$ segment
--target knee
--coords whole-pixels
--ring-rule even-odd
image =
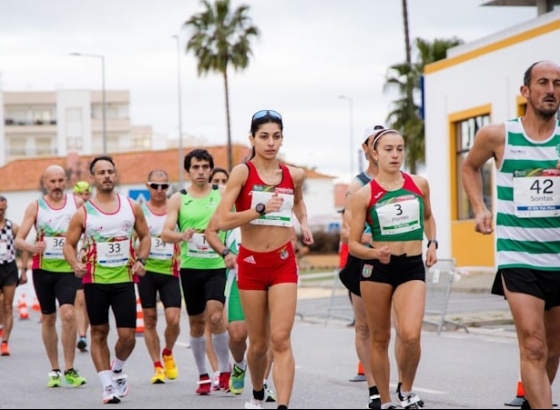
[[[355,325],[355,329],[356,337],[362,340],[367,340],[370,338],[370,334],[369,327],[365,324],[360,324],[356,323]]]
[[[371,344],[374,348],[382,350],[385,350],[389,348],[390,339],[391,335],[390,330],[388,331],[381,331],[373,332],[372,335],[371,340]]]
[[[524,340],[524,341],[521,345],[521,354],[524,359],[531,361],[543,361],[547,359],[547,347],[544,338],[537,336],[530,336]]]
[[[398,334],[399,341],[404,349],[413,349],[417,348],[420,344],[420,334],[416,334],[413,332],[402,332]]]
[[[291,347],[290,336],[289,332],[277,332],[271,336],[271,344],[273,351],[277,352],[288,351]]]
[[[268,351],[268,343],[264,340],[254,340],[254,339],[250,341],[249,345],[249,349],[254,356],[263,357],[265,357]]]

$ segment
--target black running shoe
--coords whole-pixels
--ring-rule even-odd
[[[401,407],[406,408],[415,409],[424,407],[425,404],[416,393],[412,393],[407,397],[412,398],[414,395],[413,403],[416,407],[406,407],[400,404],[408,399],[401,394],[401,389],[402,383],[398,381],[397,391],[396,389],[397,397],[397,404],[401,405]]]

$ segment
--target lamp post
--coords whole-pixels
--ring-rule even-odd
[[[183,147],[182,118],[182,109],[181,86],[181,78],[180,39],[178,35],[171,36],[176,39],[177,57],[177,82],[178,104],[178,146],[179,150],[178,154],[179,160],[179,172],[180,188],[183,189],[184,185]]]
[[[347,96],[343,95],[340,95],[339,98],[348,100],[349,104],[349,116],[350,120],[349,125],[350,135],[349,133],[350,147],[350,177],[354,177],[354,156],[353,133],[353,102],[351,98]]]
[[[95,54],[74,53],[70,53],[70,55],[75,56],[87,57],[100,58],[101,62],[102,82],[102,128],[103,126],[102,137],[103,155],[107,155],[107,136],[106,113],[106,102],[105,79],[105,69],[104,56]]]

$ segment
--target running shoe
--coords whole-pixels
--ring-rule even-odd
[[[400,394],[397,395],[397,404],[401,407],[405,409],[419,409],[421,408],[419,404],[420,400],[420,399],[415,393],[411,393],[405,397]]]
[[[379,394],[374,394],[369,397],[368,409],[381,409],[381,399]]]
[[[408,407],[402,406],[400,407],[414,409],[424,407],[424,403],[423,400],[421,400],[419,396],[414,393],[412,393],[407,397],[412,398],[414,395],[414,398],[411,404],[414,404],[418,407]],[[397,404],[400,404],[404,400],[407,398],[403,396],[401,392],[402,383],[398,382],[396,393],[397,393]]]
[[[178,369],[176,366],[174,359],[172,355],[163,355],[164,368],[165,374],[167,378],[173,380],[177,378],[178,376]]]
[[[129,388],[127,380],[127,375],[123,373],[122,372],[113,372],[113,380],[115,385],[115,389],[117,394],[120,398],[123,398],[127,396],[129,392]]]
[[[229,389],[232,394],[237,395],[242,394],[244,387],[244,383],[246,372],[247,371],[242,369],[235,364],[234,364],[230,379],[229,380]]]
[[[208,375],[209,374],[202,374],[204,375],[200,375],[199,380],[197,383],[198,387],[196,391],[196,394],[201,395],[206,395],[210,394],[212,381]]]
[[[151,379],[151,383],[154,384],[161,384],[165,383],[165,377],[166,377],[164,369],[161,367],[156,367],[154,375]]]
[[[265,401],[268,402],[276,402],[276,396],[273,390],[267,387],[267,384],[263,384],[263,387],[265,391],[266,399]]]
[[[252,401],[246,402],[245,403],[244,408],[247,409],[263,409],[263,401],[259,400],[253,399],[250,400]]]
[[[67,371],[66,370],[64,374],[66,382],[70,384],[74,387],[78,387],[83,385],[86,384],[86,379],[78,374],[77,369],[76,371],[73,367]]]
[[[103,404],[115,404],[120,403],[121,400],[120,400],[118,396],[115,388],[113,385],[109,385],[104,388],[103,395]]]
[[[46,385],[50,388],[59,387],[61,387],[61,379],[62,379],[60,371],[53,371],[48,374],[49,378],[48,384]]]
[[[3,341],[0,346],[0,355],[3,356],[10,356],[10,353],[7,341]]]
[[[229,372],[221,372],[219,376],[219,385],[220,389],[225,391],[228,392],[229,392],[229,382],[231,377],[231,373]]]
[[[530,404],[528,400],[524,398],[520,408],[522,410],[530,410],[531,408]]]
[[[212,378],[212,386],[211,390],[214,391],[220,391],[220,372],[215,372]]]
[[[87,346],[87,342],[85,338],[84,337],[80,337],[78,342],[77,345],[77,349],[81,350],[79,351],[82,352],[88,352]]]

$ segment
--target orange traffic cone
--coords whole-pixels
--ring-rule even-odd
[[[136,310],[137,314],[136,325],[136,334],[143,334],[144,332],[144,317],[142,308],[141,303],[139,298],[137,298],[136,301]]]
[[[34,300],[32,306],[32,311],[40,312],[41,310],[40,305],[36,296],[35,295]]]
[[[21,320],[25,320],[29,319],[29,312],[26,301],[25,294],[22,294],[19,300],[18,307],[19,315],[19,319]]]
[[[358,368],[357,373],[353,378],[349,379],[349,381],[354,382],[359,382],[366,381],[365,373],[363,367],[362,363],[359,360],[358,364]]]
[[[518,380],[517,387],[516,396],[512,401],[508,403],[503,403],[507,406],[511,406],[518,407],[522,406],[524,400],[525,394],[524,388],[521,379]]]

